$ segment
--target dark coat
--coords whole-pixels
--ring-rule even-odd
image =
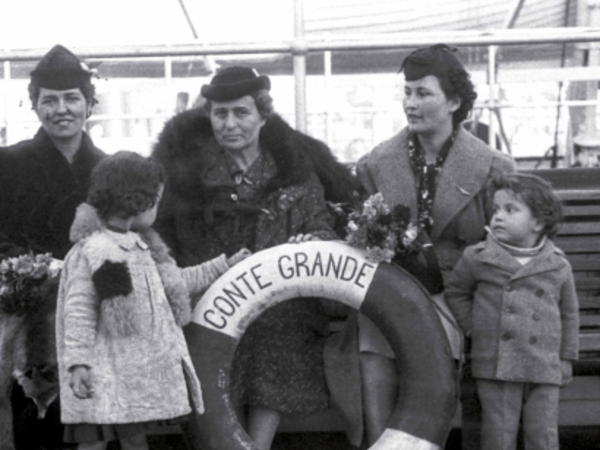
[[[105,155],[102,151],[95,147],[89,137],[84,132],[81,147],[76,154],[74,161],[70,166],[54,145],[45,131],[41,127],[33,139],[20,142],[10,147],[0,161],[4,167],[0,172],[1,203],[0,234],[4,235],[0,244],[5,249],[13,245],[38,252],[51,252],[55,258],[63,259],[71,246],[69,239],[69,229],[73,220],[77,206],[86,199],[91,171]]]
[[[335,203],[352,203],[357,197],[358,183],[347,168],[337,161],[325,144],[293,129],[278,116],[274,115],[267,120],[260,133],[260,145],[272,155],[277,167],[277,175],[271,179],[259,196],[256,203],[258,207],[274,212],[274,216],[262,215],[258,218],[255,251],[285,242],[290,236],[300,233],[308,233],[331,228],[331,218],[327,209],[308,207],[302,202],[308,191],[323,188],[326,200]],[[156,228],[175,254],[180,265],[196,264],[212,256],[202,253],[202,239],[191,237],[182,239],[192,228],[199,237],[211,233],[211,216],[218,210],[243,207],[231,200],[232,188],[223,186],[207,186],[200,175],[211,168],[207,153],[214,136],[210,121],[203,110],[195,109],[179,114],[166,124],[152,153],[166,168],[168,179]],[[340,232],[344,229],[339,223],[335,231]]]
[[[310,233],[324,239],[334,239],[333,218],[324,199],[336,203],[350,203],[356,200],[358,184],[348,169],[337,161],[325,144],[293,129],[278,116],[269,117],[260,132],[260,146],[274,161],[276,171],[250,200],[242,202],[234,195],[236,187],[227,179],[228,186],[208,186],[205,181],[221,169],[223,151],[215,141],[210,121],[203,111],[197,109],[182,113],[171,120],[161,134],[153,154],[166,167],[168,178],[156,228],[175,253],[178,263],[183,266],[198,264],[224,250],[229,255],[240,249],[238,236],[227,235],[227,227],[214,224],[246,220],[246,225],[255,220],[255,226],[248,234],[254,235],[248,241],[252,252],[284,243],[293,235]],[[294,299],[268,309],[247,329],[237,348],[232,369],[231,391],[236,402],[265,407],[287,413],[308,413],[326,408],[329,402],[323,369],[323,336],[327,331],[327,318],[319,304],[301,299]],[[343,230],[342,222],[337,230]]]
[[[70,248],[69,230],[74,217],[76,208],[86,198],[92,168],[106,155],[94,146],[89,137],[84,133],[81,147],[76,154],[73,164],[69,164],[56,148],[45,131],[41,127],[32,140],[23,141],[0,151],[0,257],[11,256],[30,250],[37,253],[51,252],[55,258],[63,259]],[[63,446],[63,427],[60,421],[59,402],[52,402],[44,420],[37,420],[36,406],[25,396],[22,388],[16,386],[11,393],[12,412],[14,416],[15,444],[16,449],[58,448]],[[23,349],[14,363],[13,369],[51,367],[56,363],[54,333],[55,302],[46,302],[42,310],[26,316],[23,338]],[[57,380],[50,383],[42,381],[42,387],[50,385],[57,389]]]

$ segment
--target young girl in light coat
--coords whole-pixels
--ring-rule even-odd
[[[66,424],[65,441],[79,443],[79,449],[105,449],[108,441],[118,439],[123,449],[147,449],[146,431],[159,423],[173,423],[192,412],[203,413],[202,392],[181,329],[191,318],[191,294],[198,295],[231,266],[245,258],[249,252],[242,250],[227,260],[224,254],[201,265],[180,270],[169,255],[169,250],[152,227],[164,185],[163,170],[159,163],[131,152],[118,152],[98,165],[92,174],[88,201],[79,207],[71,231],[71,238],[75,245],[65,259],[59,291],[57,313],[57,352],[59,367],[62,421]]]

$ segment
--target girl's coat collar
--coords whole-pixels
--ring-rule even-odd
[[[117,334],[130,334],[136,331],[135,316],[131,300],[127,299],[131,293],[131,276],[127,267],[128,253],[137,246],[143,250],[148,249],[157,269],[177,325],[184,326],[191,321],[191,300],[185,281],[168,248],[157,233],[151,229],[141,234],[129,233],[124,234],[112,232],[107,229],[94,208],[86,202],[78,207],[71,230],[70,237],[73,242],[80,243],[86,256],[92,272],[92,278],[97,292],[105,294],[100,295],[103,309],[112,320],[107,325]],[[116,283],[114,279],[119,279],[121,283]]]

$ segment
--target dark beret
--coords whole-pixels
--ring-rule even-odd
[[[259,75],[255,69],[243,66],[232,66],[221,69],[212,79],[209,85],[202,85],[201,92],[202,96],[209,100],[218,101],[228,101],[240,98],[262,89],[270,90],[271,85],[269,77],[264,75]]]

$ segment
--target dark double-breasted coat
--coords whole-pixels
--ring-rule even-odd
[[[0,159],[0,255],[11,256],[30,250],[36,253],[50,252],[55,258],[63,259],[71,247],[69,231],[77,206],[86,200],[91,172],[105,155],[102,151],[96,148],[87,134],[83,134],[82,142],[71,165],[57,149],[44,129],[40,128],[33,139],[25,140],[3,150]],[[19,385],[12,389],[12,409],[15,427],[15,445],[17,449],[57,448],[63,444],[63,428],[60,422],[59,406],[57,402],[52,403],[44,419],[39,421],[34,413],[35,407],[32,400],[27,398]],[[53,318],[55,305],[49,302],[44,304],[42,310],[24,316],[23,320],[28,323],[20,329],[24,330],[19,363],[28,368],[52,368],[56,363],[53,321],[44,320],[49,309]],[[14,368],[9,367],[7,374],[11,375]]]
[[[105,155],[102,151],[95,147],[89,137],[84,133],[80,149],[75,154],[74,160],[71,165],[56,148],[45,130],[40,128],[33,139],[20,142],[8,148],[1,162],[5,167],[0,173],[1,200],[0,232],[4,246],[12,245],[30,249],[37,253],[44,252],[51,252],[55,258],[62,259],[71,247],[69,239],[69,231],[77,206],[86,200],[91,171]]]

